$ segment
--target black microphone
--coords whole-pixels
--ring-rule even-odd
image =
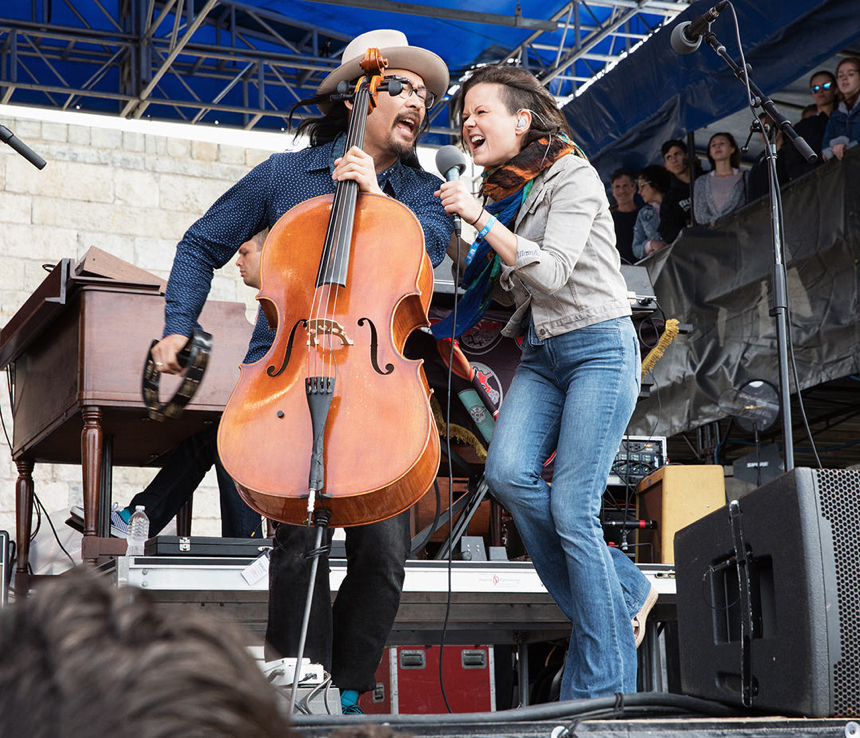
[[[707,31],[710,25],[729,4],[729,0],[722,0],[698,18],[691,22],[682,22],[673,29],[670,42],[673,49],[676,53],[683,54],[692,53],[699,48],[703,36]]]
[[[45,160],[19,139],[14,134],[11,130],[0,124],[0,142],[7,144],[31,163],[35,166],[40,169],[44,168],[46,164]]]
[[[466,160],[462,151],[453,145],[447,145],[440,148],[437,152],[435,162],[438,170],[445,180],[449,182],[458,180],[465,170],[466,166]],[[458,214],[452,215],[456,234],[459,238],[461,234],[461,220]]]

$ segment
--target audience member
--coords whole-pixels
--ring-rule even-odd
[[[748,200],[752,201],[769,193],[769,170],[767,160],[767,151],[763,148],[762,152],[757,156],[750,170],[748,177],[749,193]],[[778,130],[766,113],[760,113],[758,117],[762,130],[758,133],[765,147],[775,143],[777,157],[781,156],[783,147],[783,138],[782,131]],[[783,168],[779,163],[778,158],[777,171],[778,180],[780,185],[784,184],[787,180]]]
[[[623,262],[632,263],[636,260],[632,248],[634,229],[639,208],[635,203],[636,185],[633,172],[624,168],[618,168],[611,174],[611,190],[616,203],[611,209],[616,235],[616,245]]]
[[[711,136],[708,145],[708,159],[711,165],[711,171],[695,180],[694,189],[694,209],[696,221],[700,224],[712,225],[721,217],[744,205],[747,201],[746,180],[740,169],[740,153],[734,137],[729,132],[719,132]]]
[[[664,196],[670,189],[670,177],[668,171],[661,165],[651,165],[644,168],[640,173],[638,179],[638,186],[640,195],[646,204],[639,212],[635,223],[632,250],[636,259],[640,259],[665,247],[666,243],[660,236],[659,229],[661,204]]]
[[[847,148],[854,146],[860,141],[860,57],[849,57],[839,62],[836,69],[839,102],[837,108],[831,115],[825,130],[823,156],[826,161],[832,158],[842,159]]]
[[[669,139],[661,147],[664,165],[670,176],[670,187],[663,199],[660,209],[660,223],[658,227],[661,240],[667,243],[672,243],[683,228],[691,224],[691,179],[695,180],[701,173],[697,158],[690,161],[686,144],[681,139]]]
[[[793,145],[784,146],[780,151],[778,162],[781,182],[788,182],[801,176],[822,163],[822,152],[825,132],[830,116],[836,108],[837,85],[835,76],[827,70],[819,70],[812,75],[809,82],[809,87],[814,103],[804,109],[802,119],[794,126],[798,135],[806,141],[819,157],[819,161],[813,164],[807,163]]]
[[[270,738],[292,734],[278,711],[276,693],[244,646],[234,625],[192,608],[180,612],[161,608],[144,589],[112,587],[106,580],[79,568],[41,584],[33,595],[0,612],[0,735],[12,738],[107,738],[118,735],[132,735],[138,738]]]

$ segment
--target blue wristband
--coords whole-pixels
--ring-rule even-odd
[[[491,215],[489,219],[485,225],[482,229],[477,235],[477,239],[479,240],[483,238],[488,234],[490,230],[497,220],[495,215]]]
[[[465,258],[466,265],[470,264],[477,250],[479,242],[479,240],[477,237],[473,242]]]

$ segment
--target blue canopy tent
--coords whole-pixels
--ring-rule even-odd
[[[613,169],[622,166],[636,170],[649,163],[660,161],[660,145],[665,140],[684,137],[687,131],[695,131],[747,106],[746,90],[724,63],[705,43],[693,54],[679,55],[669,46],[673,27],[679,23],[698,17],[714,4],[711,0],[699,0],[641,47],[563,108],[576,138],[606,180]],[[822,63],[860,38],[860,7],[849,0],[760,0],[735,4],[746,61],[752,66],[751,78],[770,96],[793,81],[818,68]],[[728,7],[711,27],[739,65],[740,60],[732,15]]]
[[[439,53],[451,70],[453,82],[474,65],[515,59],[546,79],[551,92],[563,98],[688,5],[690,0],[647,0],[639,5],[626,0],[605,0],[593,8],[580,1],[474,0],[468,3],[445,0],[428,0],[426,4],[391,2],[384,0],[147,0],[36,0],[0,4],[0,103],[44,106],[132,117],[146,117],[234,127],[279,129],[285,125],[285,113],[296,101],[311,96],[323,77],[340,62],[339,55],[352,37],[375,28],[403,29],[411,42]],[[445,104],[434,111],[433,144],[448,143],[451,133]]]
[[[709,48],[682,58],[669,49],[672,25],[705,12],[713,0],[663,0],[601,0],[601,4],[536,0],[427,0],[421,4],[369,0],[72,0],[35,0],[0,4],[0,103],[29,105],[213,125],[276,130],[286,127],[286,111],[298,100],[311,96],[322,78],[337,65],[345,44],[357,34],[380,26],[402,29],[413,43],[436,51],[446,62],[452,74],[452,94],[456,94],[456,81],[475,64],[514,61],[531,69],[561,101],[570,100],[564,108],[578,140],[604,175],[620,163],[635,168],[657,159],[660,142],[719,119],[744,106],[744,91]],[[769,94],[860,38],[856,0],[736,0],[743,42],[757,82]],[[435,109],[427,144],[442,145],[456,135],[445,104]],[[730,50],[737,52],[728,9],[713,26]]]

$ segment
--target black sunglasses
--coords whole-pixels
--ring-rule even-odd
[[[810,89],[810,93],[814,94],[822,90],[830,90],[833,84],[832,80],[827,82],[822,84],[811,85]]]

